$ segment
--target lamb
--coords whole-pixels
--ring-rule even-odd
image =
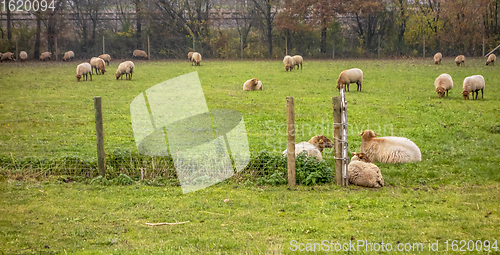
[[[486,64],[487,65],[492,64],[490,65],[494,66],[494,62],[496,61],[496,55],[494,54],[490,54],[488,57]]]
[[[463,84],[463,90],[462,94],[464,98],[464,100],[468,100],[469,98],[469,93],[472,92],[473,99],[474,99],[477,99],[478,95],[478,91],[481,90],[482,94],[482,98],[484,98],[483,95],[483,91],[485,87],[485,81],[483,76],[479,75],[474,75],[465,78]],[[474,92],[476,92],[476,94],[475,98],[474,97]]]
[[[443,97],[446,91],[446,96],[448,96],[448,92],[453,86],[453,82],[451,76],[445,73],[444,73],[439,76],[436,79],[434,83],[435,88],[439,98]]]
[[[462,64],[465,68],[465,57],[464,55],[460,55],[456,57],[455,60],[456,63],[459,68]]]
[[[357,85],[357,91],[361,91],[363,78],[363,74],[362,70],[357,68],[352,68],[354,69],[345,70],[341,72],[337,81],[337,85],[338,84],[336,88],[340,90],[342,87],[343,89],[345,84],[347,87],[347,91],[349,91],[349,84],[352,83],[356,83]]]
[[[85,80],[87,80],[87,75],[90,74],[90,81],[92,81],[92,68],[90,64],[88,63],[82,63],[78,65],[76,69],[76,76],[78,83],[84,74],[85,76]]]
[[[73,51],[69,51],[65,52],[65,53],[63,57],[63,61],[68,61],[74,59],[75,54],[74,53]]]
[[[27,53],[25,51],[21,51],[19,55],[19,57],[21,62],[25,62],[28,57]]]
[[[286,71],[290,70],[291,71],[295,65],[295,61],[294,60],[291,56],[288,55],[284,57],[283,62],[285,66]]]
[[[92,67],[92,73],[95,69],[97,75],[99,74],[99,70],[103,75],[106,72],[105,67],[105,63],[103,59],[97,57],[93,57],[90,61],[90,63]]]
[[[251,91],[258,90],[262,90],[262,82],[255,78],[248,80],[244,83],[243,88],[244,91]]]
[[[196,66],[200,66],[200,61],[201,63],[202,58],[201,54],[197,52],[194,52],[192,55],[191,59],[192,65],[194,62]]]
[[[148,56],[145,51],[141,50],[134,50],[133,53],[133,57],[138,58],[148,59]]]
[[[4,52],[0,59],[0,62],[7,61],[9,60],[14,61],[14,54],[10,52],[6,52],[5,54]]]
[[[434,60],[436,65],[440,64],[442,60],[442,54],[439,52],[434,55]]]
[[[124,74],[126,75],[126,79],[130,80],[132,79],[132,75],[135,69],[135,66],[133,62],[131,61],[127,61],[123,62],[119,65],[115,75],[117,80],[121,77],[123,79],[122,75]]]
[[[326,137],[322,135],[320,135],[312,138],[307,142],[301,142],[296,144],[295,147],[295,156],[296,156],[303,151],[307,152],[308,156],[315,156],[318,160],[322,160],[322,151],[326,148],[331,148],[333,147],[333,143]],[[282,152],[285,157],[287,154],[287,150],[286,150]]]
[[[111,60],[111,56],[108,54],[102,54],[98,57],[104,60],[107,65],[108,67]]]
[[[392,163],[406,163],[414,161],[421,161],[421,154],[420,150],[414,142],[406,138],[400,137],[391,137],[393,136],[376,138],[377,134],[371,130],[366,130],[358,136],[362,136],[361,152],[366,154],[372,162]]]
[[[379,188],[385,186],[384,181],[380,169],[374,164],[370,160],[366,154],[362,153],[352,153],[353,155],[352,159],[348,166],[348,179],[349,183],[360,186],[372,188]]]
[[[294,67],[297,66],[297,71],[299,67],[299,63],[300,65],[300,69],[302,70],[303,57],[299,55],[296,55],[291,58],[293,58],[295,63],[294,66]]]
[[[51,59],[51,57],[52,53],[50,52],[43,52],[40,56],[40,61],[46,61]]]

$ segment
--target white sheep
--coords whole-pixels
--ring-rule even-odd
[[[456,57],[455,60],[456,63],[458,67],[463,66],[465,67],[465,57],[464,55],[460,55]]]
[[[366,187],[375,188],[379,188],[385,186],[384,181],[380,169],[374,164],[370,160],[366,154],[362,153],[352,153],[353,155],[352,159],[348,166],[348,180],[350,184]]]
[[[27,53],[25,52],[27,51],[21,51],[19,55],[19,58],[21,62],[25,62],[28,57]]]
[[[293,58],[291,56],[287,55],[286,55],[283,60],[283,62],[285,66],[286,71],[288,72],[288,70],[292,71],[294,66],[295,66],[295,62]]]
[[[453,86],[453,82],[451,76],[448,74],[444,73],[439,76],[436,79],[434,83],[435,88],[439,98],[443,97],[446,91],[446,96],[448,96],[448,92]]]
[[[297,71],[299,67],[299,63],[300,64],[300,68],[302,71],[303,57],[299,55],[295,55],[292,57],[294,60],[294,67],[297,66]]]
[[[40,56],[40,61],[46,61],[51,59],[51,57],[52,53],[50,52],[43,52]]]
[[[481,90],[482,94],[482,98],[484,98],[483,95],[483,91],[485,87],[485,81],[483,76],[479,75],[474,75],[465,78],[463,84],[463,90],[462,94],[465,100],[469,100],[469,95],[472,91],[472,98],[477,100],[479,90]],[[474,92],[476,92],[476,94],[475,99],[474,96]]]
[[[194,52],[188,52],[188,55],[187,56],[189,61],[191,61],[192,57],[192,56]]]
[[[197,52],[193,52],[191,59],[192,64],[193,66],[193,62],[196,66],[200,66],[200,65],[202,58],[201,54]]]
[[[358,136],[362,136],[361,151],[367,155],[371,162],[393,163],[406,163],[414,161],[421,161],[421,152],[417,145],[409,139],[401,137],[383,137],[377,138],[378,134],[377,134],[371,130],[366,130]]]
[[[91,57],[90,63],[92,67],[92,73],[95,69],[97,75],[99,74],[99,70],[103,75],[106,72],[105,67],[105,63],[103,59],[97,57],[93,57],[92,59]]]
[[[434,57],[433,56],[436,65],[441,63],[442,59],[442,54],[439,52],[435,54]]]
[[[92,68],[90,64],[88,63],[82,63],[78,65],[76,69],[76,76],[78,83],[84,74],[85,76],[85,80],[87,80],[87,75],[90,74],[90,81],[92,81]]]
[[[295,147],[295,156],[297,156],[300,152],[305,151],[307,152],[308,156],[315,156],[318,160],[322,160],[322,151],[326,148],[331,148],[333,147],[333,143],[326,137],[322,135],[318,135],[320,136],[315,136],[311,138],[308,142],[301,142],[296,144]],[[286,156],[287,154],[287,148],[284,152],[283,150],[283,155]]]
[[[134,50],[133,53],[133,57],[137,58],[141,58],[148,59],[148,56],[145,51],[141,50]]]
[[[262,90],[262,82],[255,78],[248,80],[244,83],[243,88],[244,91],[251,91],[258,90]]]
[[[496,61],[496,55],[494,54],[490,54],[488,57],[486,64],[487,65],[492,64],[490,65],[494,66],[494,62]]]
[[[342,71],[339,76],[338,80],[337,81],[337,86],[336,88],[340,90],[342,88],[347,87],[347,91],[349,91],[349,84],[352,83],[356,83],[357,85],[357,91],[361,91],[363,78],[363,73],[361,69],[357,68],[353,68],[351,69]]]
[[[102,54],[98,57],[102,59],[103,59],[106,63],[108,67],[111,60],[111,56],[108,54]]]
[[[7,61],[9,60],[14,61],[14,54],[10,52],[6,52],[5,54],[4,52],[0,58],[0,62]]]
[[[132,79],[132,75],[135,69],[135,66],[133,62],[131,61],[126,61],[124,62],[123,62],[119,65],[115,75],[117,80],[118,80],[121,76],[123,80],[123,76],[121,75],[125,74],[126,75],[126,79],[130,80]]]
[[[65,52],[65,53],[62,60],[64,61],[68,61],[74,59],[75,55],[73,51],[69,51]]]

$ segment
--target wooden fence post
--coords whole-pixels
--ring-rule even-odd
[[[288,174],[288,183],[291,187],[296,185],[295,157],[295,126],[294,121],[295,123],[294,108],[294,97],[287,97],[287,109],[286,107],[287,115],[287,152]]]
[[[337,185],[342,185],[342,152],[341,133],[341,96],[332,98],[333,109],[334,127],[334,140],[335,162],[335,171],[336,181]]]
[[[103,46],[103,53],[101,54],[105,54],[105,39],[104,34],[102,38]]]
[[[149,34],[147,38],[148,42],[148,60],[150,60],[150,39]]]
[[[98,165],[99,175],[105,178],[106,172],[105,154],[104,147],[104,138],[103,125],[102,104],[101,97],[94,97],[95,119],[96,130],[97,150]]]

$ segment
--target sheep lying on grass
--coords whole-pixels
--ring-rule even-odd
[[[421,152],[417,145],[409,139],[401,137],[383,137],[377,138],[378,134],[377,134],[371,130],[366,130],[358,136],[362,136],[361,152],[367,155],[371,162],[393,163],[406,163],[414,161],[421,161]]]
[[[444,73],[439,76],[436,79],[434,83],[435,88],[439,98],[443,97],[446,91],[446,96],[448,96],[448,92],[453,86],[453,82],[451,76],[445,73]]]
[[[202,58],[201,54],[197,52],[194,52],[192,55],[191,59],[192,65],[195,64],[196,66],[200,66],[200,65]]]
[[[313,137],[307,142],[301,142],[296,144],[295,147],[295,156],[297,156],[300,152],[305,151],[307,152],[308,156],[315,156],[318,160],[322,160],[322,151],[326,148],[331,148],[333,147],[333,143],[326,137],[322,135],[317,136]],[[287,154],[287,150],[286,150],[282,152],[285,157]]]
[[[494,66],[494,62],[496,61],[496,55],[494,54],[490,54],[488,57],[486,64],[487,65],[492,64],[490,65]]]
[[[292,57],[294,60],[294,67],[297,66],[297,71],[299,68],[299,63],[300,65],[300,69],[302,70],[303,57],[299,55],[295,55]]]
[[[19,55],[20,60],[21,62],[25,62],[28,57],[27,53],[25,52],[27,51],[21,51]]]
[[[357,91],[361,91],[363,78],[363,74],[362,70],[357,68],[352,68],[354,69],[345,70],[341,72],[337,81],[337,85],[338,84],[336,88],[339,90],[345,86],[347,87],[347,91],[349,91],[349,84],[352,83],[356,83],[357,85]]]
[[[7,61],[14,61],[14,54],[10,52],[6,52],[5,54],[4,52],[0,58],[0,62]]]
[[[465,67],[465,57],[464,55],[460,55],[456,57],[455,60],[456,63],[458,67],[463,66]]]
[[[51,57],[52,53],[50,52],[43,52],[40,56],[40,61],[46,61],[51,59]]]
[[[68,61],[74,59],[75,54],[74,53],[73,51],[69,51],[65,52],[65,53],[63,57],[63,61]]]
[[[121,75],[125,74],[127,80],[131,80],[132,79],[132,75],[135,69],[135,66],[133,62],[131,61],[126,61],[124,62],[123,62],[119,65],[115,75],[117,80],[118,80],[121,76],[123,80],[123,76]]]
[[[93,57],[90,61],[90,63],[92,67],[92,73],[95,69],[97,75],[99,74],[99,70],[101,74],[104,74],[106,72],[105,67],[105,63],[103,59],[97,57]]]
[[[104,60],[107,65],[108,67],[111,60],[111,56],[108,54],[102,54],[98,57]]]
[[[283,62],[285,66],[286,71],[288,72],[288,70],[292,71],[294,66],[295,66],[295,62],[293,58],[290,56],[288,55],[284,57]]]
[[[84,74],[85,76],[85,80],[87,80],[87,75],[90,74],[90,81],[92,81],[92,68],[90,64],[88,63],[82,63],[78,65],[76,69],[76,76],[78,83]]]
[[[145,51],[141,50],[134,50],[133,53],[133,57],[138,58],[148,59],[148,56]]]
[[[262,90],[262,82],[255,78],[248,80],[244,83],[243,88],[244,91],[249,91]]]
[[[374,164],[370,160],[366,154],[362,153],[352,153],[353,155],[352,159],[348,166],[348,180],[350,184],[366,187],[375,188],[379,188],[384,186],[384,181],[380,169]]]
[[[469,100],[469,95],[472,91],[472,96],[473,100],[477,99],[479,90],[481,90],[482,94],[482,98],[484,98],[483,95],[483,91],[485,87],[485,81],[483,76],[479,75],[474,75],[465,78],[463,84],[463,90],[462,94],[465,100]],[[474,96],[474,91],[476,94],[475,99]]]
[[[442,59],[442,54],[439,52],[434,55],[434,60],[436,65],[441,63]]]

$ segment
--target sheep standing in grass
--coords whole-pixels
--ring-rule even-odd
[[[322,135],[320,135],[312,138],[307,142],[301,142],[296,144],[295,147],[295,156],[296,156],[303,151],[307,152],[308,156],[315,156],[318,160],[322,160],[322,151],[326,148],[331,148],[333,147],[333,143],[326,137]],[[282,152],[285,157],[287,154],[287,150],[286,150]]]
[[[357,85],[357,91],[361,91],[363,78],[363,74],[362,70],[357,68],[352,68],[354,69],[345,70],[341,72],[337,81],[337,85],[338,84],[336,88],[339,90],[345,86],[347,87],[347,91],[349,91],[349,84],[352,83],[356,83]]]
[[[442,54],[439,52],[434,55],[434,60],[436,65],[440,64],[442,60]]]
[[[101,74],[104,74],[106,72],[105,67],[105,63],[103,59],[97,57],[93,57],[90,61],[90,63],[92,67],[92,73],[95,69],[97,75],[99,74],[99,70]]]
[[[436,79],[434,83],[435,88],[439,98],[443,97],[446,91],[446,96],[448,96],[448,92],[453,86],[453,82],[451,76],[448,74],[444,73],[439,76]]]
[[[134,50],[133,53],[133,57],[138,58],[148,59],[148,56],[145,51],[141,50]]]
[[[481,90],[482,94],[482,99],[483,97],[483,91],[485,87],[485,81],[483,76],[479,75],[474,75],[465,78],[463,84],[463,90],[462,94],[465,100],[469,100],[469,95],[472,91],[472,96],[473,100],[477,99],[479,90]],[[475,99],[474,96],[474,91],[476,94]]]
[[[109,66],[110,60],[111,62],[111,56],[108,54],[102,54],[98,57],[104,60],[107,66]]]
[[[292,71],[294,66],[295,66],[295,62],[293,58],[290,56],[288,55],[284,57],[283,62],[285,66],[286,71],[288,72],[288,70]]]
[[[118,80],[121,76],[123,80],[123,76],[121,75],[125,74],[126,75],[126,79],[130,80],[132,79],[132,75],[135,69],[135,66],[133,62],[131,61],[126,61],[124,62],[123,62],[119,65],[115,75],[117,80]]]
[[[258,79],[254,78],[249,80],[248,80],[244,83],[243,88],[244,91],[251,91],[258,90],[262,90],[262,84]]]
[[[194,52],[188,52],[187,56],[189,61],[191,61],[193,53],[196,53]]]
[[[297,66],[297,71],[299,68],[299,63],[300,65],[300,69],[302,70],[303,57],[299,55],[295,55],[291,58],[293,58],[295,63],[294,62],[294,67]]]
[[[349,183],[360,186],[374,188],[379,188],[385,186],[384,181],[380,169],[374,164],[370,160],[366,154],[362,153],[352,153],[353,155],[352,159],[348,166],[348,179]]]
[[[202,58],[201,54],[197,52],[194,52],[192,55],[191,59],[192,65],[195,64],[196,66],[200,66],[200,65]]]
[[[361,151],[367,155],[371,162],[393,163],[406,163],[414,161],[421,161],[421,154],[420,150],[414,142],[406,138],[400,137],[383,137],[377,138],[378,134],[377,134],[371,130],[366,130],[358,136],[362,136]]]
[[[74,59],[75,55],[73,51],[69,51],[65,52],[65,53],[63,57],[63,61],[67,61],[72,60]]]
[[[456,63],[458,67],[463,66],[465,67],[465,57],[464,55],[460,55],[456,57],[455,60]]]
[[[19,55],[20,60],[21,62],[25,62],[28,57],[27,53],[25,52],[27,51],[21,51]]]
[[[92,68],[90,64],[88,63],[82,63],[78,65],[76,69],[76,76],[78,83],[82,77],[85,76],[85,80],[87,80],[87,75],[90,74],[90,81],[92,81]]]
[[[14,54],[10,52],[6,52],[5,54],[4,52],[0,58],[0,62],[7,61],[14,61]]]
[[[490,65],[494,66],[494,62],[496,61],[496,55],[494,54],[490,54],[488,57],[486,64],[487,65],[492,64]]]
[[[51,59],[51,57],[52,53],[50,52],[43,52],[40,56],[40,61],[46,61]]]

